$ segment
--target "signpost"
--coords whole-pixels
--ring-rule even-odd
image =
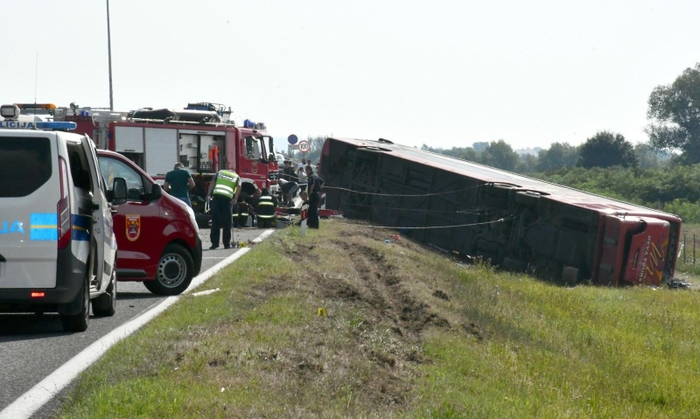
[[[306,236],[307,226],[307,213],[309,205],[307,204],[303,204],[301,208],[301,237],[305,237]]]
[[[299,151],[303,153],[307,153],[310,149],[310,145],[309,141],[306,141],[304,140],[299,142],[298,147]]]

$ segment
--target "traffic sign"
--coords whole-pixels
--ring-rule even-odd
[[[298,137],[296,135],[292,134],[290,136],[289,134],[288,140],[289,144],[293,145],[297,143],[298,139]]]
[[[300,141],[298,145],[298,148],[300,152],[305,153],[309,151],[310,149],[310,145],[309,141],[302,140],[304,141]]]

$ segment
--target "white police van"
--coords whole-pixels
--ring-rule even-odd
[[[101,175],[94,145],[90,137],[56,130],[75,128],[72,122],[44,122],[20,119],[20,109],[14,105],[2,105],[0,115],[4,120],[0,121],[0,313],[31,313],[58,312],[64,330],[72,332],[87,330],[91,300],[93,314],[97,316],[110,316],[115,313],[117,288],[116,275],[116,259],[117,245],[113,230],[112,208],[107,196],[107,188]],[[117,205],[126,201],[126,181],[118,177],[114,182],[110,198],[113,204]]]

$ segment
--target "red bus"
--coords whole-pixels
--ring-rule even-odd
[[[364,219],[376,225],[394,228],[405,235],[447,251],[481,258],[506,269],[530,272],[538,276],[559,279],[569,284],[587,281],[603,285],[639,284],[655,286],[672,283],[679,246],[681,219],[675,215],[528,177],[483,165],[397,144],[381,139],[377,141],[328,138],[323,147],[320,165],[327,207],[341,209],[345,217]]]

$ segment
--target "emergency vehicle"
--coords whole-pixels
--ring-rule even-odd
[[[127,200],[116,208],[116,213],[113,214],[115,235],[119,246],[117,276],[119,281],[142,281],[148,290],[159,295],[174,295],[182,293],[190,284],[193,278],[200,272],[202,260],[202,245],[194,211],[182,201],[162,191],[161,186],[131,160],[118,153],[106,150],[98,150],[97,154],[104,179],[108,180],[117,177],[125,178],[128,190]]]
[[[60,131],[76,127],[74,123],[37,121],[36,117],[21,117],[19,106],[5,105],[0,108],[0,203],[0,312],[54,312],[59,314],[63,329],[70,332],[84,331],[88,327],[90,303],[95,316],[112,316],[116,311],[117,284],[116,280],[117,246],[112,216],[113,206],[126,202],[127,191],[125,178],[113,177],[110,194],[101,174],[94,144],[87,136]]]
[[[100,147],[121,153],[138,164],[147,173],[156,180],[162,180],[167,172],[173,168],[175,162],[181,162],[192,174],[197,187],[191,192],[191,200],[198,219],[207,212],[206,197],[209,184],[218,170],[224,169],[233,170],[241,177],[243,190],[251,194],[257,189],[269,188],[274,194],[278,189],[279,166],[275,155],[273,139],[268,133],[264,123],[245,120],[240,128],[230,117],[232,111],[224,106],[205,102],[196,102],[181,110],[144,108],[126,113],[81,107],[73,105],[69,108],[57,108],[53,110],[55,120],[76,122],[79,131],[93,136]]]

